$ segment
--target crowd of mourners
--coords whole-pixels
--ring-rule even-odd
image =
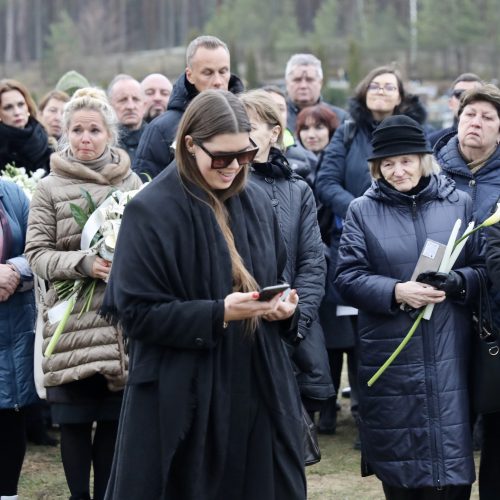
[[[361,475],[377,475],[387,500],[466,500],[476,479],[473,435],[480,444],[479,489],[481,500],[497,499],[500,491],[500,392],[488,411],[474,406],[475,345],[484,322],[494,344],[500,321],[500,89],[472,73],[463,73],[451,84],[449,100],[455,123],[439,131],[426,123],[427,111],[418,96],[409,93],[399,72],[392,66],[375,67],[358,83],[344,110],[327,102],[321,97],[323,74],[320,60],[311,54],[292,54],[285,68],[286,90],[271,85],[246,92],[242,80],[231,72],[228,45],[214,36],[199,36],[187,46],[186,68],[173,85],[163,74],[149,74],[140,82],[126,73],[115,76],[105,91],[71,70],[36,104],[24,84],[14,79],[0,79],[0,172],[24,168],[28,176],[42,168],[44,174],[29,197],[18,183],[0,177],[0,498],[16,499],[28,438],[39,444],[59,444],[47,431],[46,420],[59,429],[61,460],[71,499],[303,500],[307,497],[304,443],[304,413],[314,421],[320,434],[335,434],[344,359],[347,363],[351,412],[359,434],[353,446],[360,451]],[[136,193],[125,206],[117,241],[105,254],[82,244],[89,239],[80,214],[90,215],[115,191]],[[470,222],[491,224],[469,235],[449,270],[439,260],[459,218],[457,238],[464,235]],[[417,323],[412,338],[374,383],[372,377]],[[268,293],[262,289],[285,283],[284,291]],[[91,293],[76,292],[81,283],[91,284]],[[70,282],[73,292],[63,297],[63,285]]]

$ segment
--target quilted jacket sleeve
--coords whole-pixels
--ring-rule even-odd
[[[398,280],[388,277],[375,274],[371,268],[367,242],[371,238],[369,229],[363,222],[359,208],[358,199],[351,204],[348,211],[340,243],[337,269],[335,282],[343,299],[350,305],[370,312],[386,314],[396,314],[398,310],[393,300],[394,288]]]
[[[86,277],[77,268],[85,258],[85,254],[80,251],[66,251],[56,250],[57,236],[57,222],[56,209],[53,202],[50,190],[45,182],[41,180],[32,199],[28,221],[28,227],[25,254],[32,269],[39,276],[50,281],[68,279],[74,279]]]

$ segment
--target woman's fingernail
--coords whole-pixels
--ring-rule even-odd
[[[259,294],[258,292],[254,292],[252,295],[252,296],[254,299],[258,299],[259,298]]]

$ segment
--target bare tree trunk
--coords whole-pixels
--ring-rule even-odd
[[[167,0],[167,46],[172,47],[176,45],[176,4],[175,0]]]
[[[42,0],[34,0],[34,6],[33,10],[35,18],[34,41],[34,52],[35,60],[39,61],[42,59],[43,51],[43,29]]]
[[[29,48],[29,37],[31,36],[32,32],[29,25],[30,21],[28,11],[27,0],[17,0],[18,11],[16,21],[16,38],[20,60],[25,64],[30,59]]]
[[[7,0],[5,22],[5,50],[4,59],[6,63],[12,63],[15,59],[15,0]]]
[[[188,31],[189,9],[191,3],[186,0],[180,0],[180,6],[178,22],[179,22],[178,41],[180,44],[184,44],[188,43],[187,37]]]

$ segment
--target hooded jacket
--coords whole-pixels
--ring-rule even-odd
[[[297,378],[302,395],[314,399],[327,399],[333,395],[334,391],[330,376],[329,364],[322,330],[318,320],[318,309],[324,293],[326,267],[322,242],[317,221],[314,195],[306,182],[293,172],[283,154],[277,148],[272,148],[268,163],[253,163],[251,180],[259,185],[268,195],[275,210],[287,251],[287,263],[283,274],[286,281],[298,292],[300,303],[299,333],[303,339],[294,350],[293,357],[298,373]]]
[[[136,189],[142,184],[139,178],[131,172],[129,157],[123,149],[111,149],[113,161],[97,172],[56,152],[51,159],[51,174],[39,182],[31,203],[28,226],[26,256],[35,273],[52,284],[56,280],[86,278],[86,254],[80,251],[81,229],[72,215],[71,206],[72,202],[86,210],[86,201],[82,195],[82,190],[88,191],[97,207],[107,198],[113,188],[125,191]],[[78,300],[52,356],[43,360],[44,386],[49,387],[87,378],[98,372],[107,378],[109,389],[123,389],[126,371],[126,363],[121,336],[115,328],[97,314],[107,284],[100,280],[96,286],[90,311],[77,318],[83,306],[83,297]],[[44,317],[43,346],[45,350],[57,326],[50,324],[46,311]],[[44,300],[48,309],[61,302],[51,285]]]
[[[175,82],[168,104],[167,111],[156,118],[147,125],[141,137],[132,166],[133,170],[145,181],[150,180],[160,173],[174,158],[174,152],[172,148],[180,120],[191,100],[200,93],[188,80],[185,73]],[[228,90],[234,94],[241,93],[244,89],[243,84],[237,76],[232,74],[229,81]]]
[[[456,220],[470,221],[472,217],[472,202],[468,195],[455,188],[453,181],[441,175],[432,175],[429,184],[414,196],[401,193],[382,182],[374,182],[365,195],[353,201],[349,208],[340,244],[336,284],[345,301],[359,310],[358,326],[360,410],[360,427],[363,459],[379,479],[393,487],[406,488],[440,487],[471,484],[475,478],[472,443],[468,384],[472,329],[472,306],[478,291],[478,273],[484,273],[484,262],[477,233],[469,238],[454,268],[464,279],[466,294],[462,303],[448,299],[435,306],[431,320],[422,322],[400,355],[372,387],[367,387],[367,381],[392,353],[412,326],[414,319],[395,302],[394,291],[396,283],[409,281],[427,237],[446,245]]]
[[[444,173],[455,181],[457,188],[466,192],[470,195],[473,201],[474,216],[476,223],[480,223],[489,216],[491,208],[496,202],[500,193],[500,147],[497,147],[493,154],[481,168],[475,174],[471,173],[466,161],[460,153],[459,148],[458,135],[452,133],[441,138],[436,144],[434,150],[434,154]]]

